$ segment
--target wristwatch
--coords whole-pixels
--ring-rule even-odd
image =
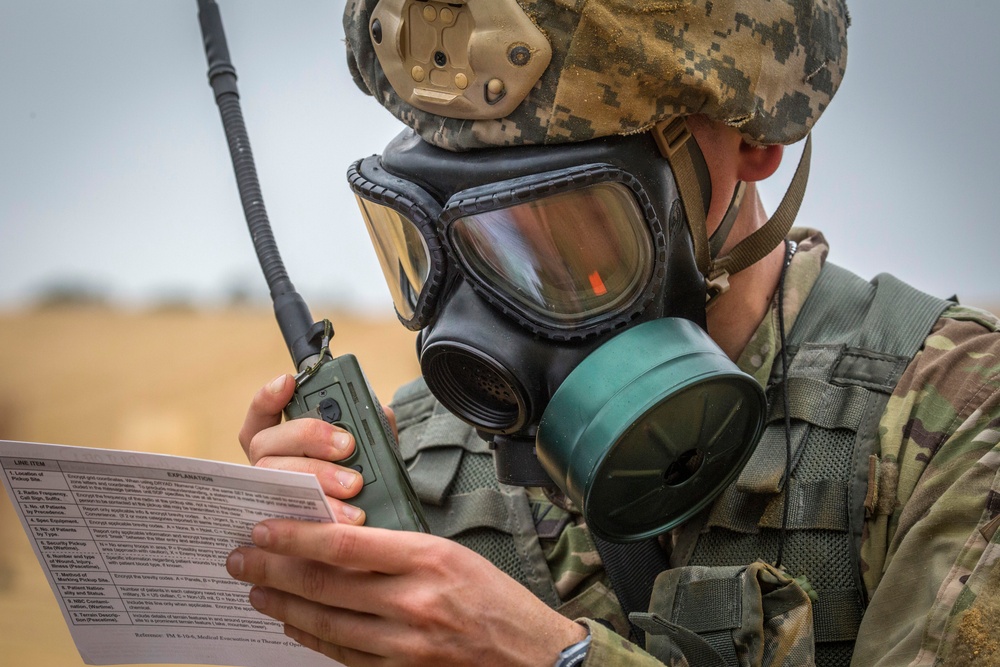
[[[588,628],[588,635],[582,640],[564,649],[559,656],[552,667],[576,667],[582,664],[587,655],[591,641],[591,636]]]

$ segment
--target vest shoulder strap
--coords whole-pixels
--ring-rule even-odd
[[[879,274],[870,283],[837,265],[827,262],[803,307],[789,336],[789,344],[793,347],[805,342],[842,344],[846,348],[856,348],[888,355],[912,358],[922,345],[931,327],[950,302],[924,293],[887,273]]]

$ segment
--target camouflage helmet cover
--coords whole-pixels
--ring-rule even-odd
[[[849,17],[844,0],[515,0],[549,41],[552,55],[548,66],[518,106],[503,118],[456,118],[417,109],[400,97],[389,82],[375,52],[370,31],[371,16],[380,0],[348,0],[344,18],[349,65],[358,85],[431,144],[454,151],[496,146],[563,143],[645,131],[663,118],[699,113],[737,128],[748,141],[757,144],[790,144],[804,137],[828,105],[842,79],[846,64]]]

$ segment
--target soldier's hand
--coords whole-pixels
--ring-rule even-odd
[[[359,525],[364,523],[365,517],[363,510],[343,501],[356,495],[363,487],[361,475],[354,470],[333,463],[347,457],[354,451],[355,443],[353,437],[345,430],[318,419],[306,418],[282,422],[282,410],[291,399],[295,389],[294,377],[287,374],[277,378],[259,390],[254,396],[239,434],[239,441],[250,463],[255,466],[315,474],[328,498],[338,521]],[[389,413],[390,422],[395,430],[394,417]]]
[[[559,614],[483,557],[451,540],[423,533],[276,518],[257,525],[251,533],[255,547],[240,547],[230,554],[226,566],[232,577],[255,585],[250,592],[250,603],[259,611],[285,624],[285,634],[303,645],[352,667],[380,665],[438,667],[477,665],[531,666],[553,664],[562,649],[586,637],[586,628]]]

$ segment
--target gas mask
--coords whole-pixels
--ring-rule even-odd
[[[522,146],[455,153],[432,146],[407,129],[377,155],[356,162],[348,173],[401,322],[418,333],[417,349],[424,379],[438,400],[493,444],[498,479],[505,484],[559,487],[583,512],[590,529],[605,539],[621,542],[649,538],[689,519],[722,492],[747,461],[763,429],[766,399],[758,383],[736,367],[705,332],[706,284],[674,174],[649,133],[610,137],[556,146]],[[693,166],[707,174],[694,141],[688,141]],[[711,197],[707,177],[702,178],[701,206]]]

